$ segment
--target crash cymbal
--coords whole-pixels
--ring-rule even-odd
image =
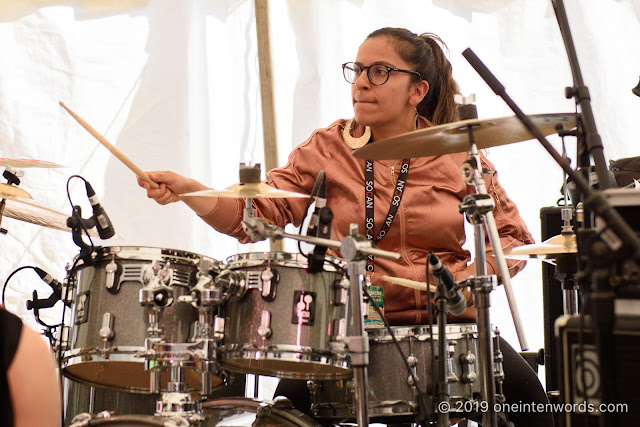
[[[411,288],[426,292],[427,288],[426,283],[411,280],[397,277],[386,276],[382,276],[383,280],[393,284],[401,285],[402,286]],[[431,292],[435,292],[437,289],[437,287],[433,285],[430,285]]]
[[[449,123],[402,134],[383,140],[374,142],[354,151],[353,155],[358,158],[373,160],[387,160],[441,155],[469,151],[469,137],[467,126],[473,126],[473,134],[478,149],[483,149],[533,139],[533,135],[529,132],[516,116],[487,119],[473,119]],[[544,135],[549,135],[557,132],[556,127],[560,123],[566,131],[576,126],[576,115],[571,113],[557,113],[555,114],[542,114],[528,116],[535,123]]]
[[[263,183],[239,183],[222,190],[203,190],[189,193],[181,194],[180,197],[196,196],[207,197],[243,198],[308,198],[309,195],[277,189]]]
[[[577,254],[577,244],[575,234],[561,234],[552,237],[539,244],[534,244],[517,247],[511,249],[506,247],[503,251],[505,258],[516,259],[545,258],[555,258],[562,255]]]
[[[9,166],[16,168],[30,168],[34,167],[43,168],[62,168],[67,166],[65,166],[50,162],[34,159],[18,159],[4,158],[0,158],[0,167],[4,167]]]
[[[5,218],[10,218],[53,229],[70,232],[71,230],[66,223],[67,219],[70,215],[65,214],[41,205],[31,200],[18,197],[7,197],[5,207],[0,219]],[[89,234],[93,237],[99,237],[95,229],[90,229]]]
[[[32,196],[27,192],[19,187],[7,184],[0,183],[0,198],[20,197],[26,199],[32,199]]]

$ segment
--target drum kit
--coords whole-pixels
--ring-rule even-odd
[[[287,238],[341,251],[342,259],[325,256],[322,270],[311,272],[306,254],[274,252],[237,254],[224,261],[176,249],[127,246],[100,246],[76,258],[64,281],[61,297],[71,316],[63,317],[53,347],[65,380],[66,422],[69,426],[98,425],[164,425],[189,426],[238,425],[332,425],[376,422],[450,425],[450,419],[483,418],[483,425],[498,425],[494,404],[503,400],[501,385],[504,378],[497,330],[490,329],[489,294],[496,286],[496,278],[485,273],[484,229],[493,243],[498,236],[491,212],[493,207],[478,169],[478,149],[530,139],[529,135],[513,117],[485,120],[469,119],[421,130],[364,147],[354,155],[374,159],[438,155],[468,150],[471,158],[462,167],[462,177],[479,192],[463,201],[460,210],[474,226],[478,275],[458,284],[436,276],[436,286],[390,277],[384,278],[389,282],[434,292],[437,302],[438,326],[365,328],[367,286],[364,277],[364,258],[370,254],[398,260],[400,255],[377,249],[354,226],[342,242],[314,236],[291,234],[252,215],[251,198],[279,198],[311,196],[277,190],[259,182],[259,166],[241,166],[240,183],[221,191],[208,190],[181,196],[233,197],[247,199],[243,227],[252,241]],[[305,381],[311,396],[311,414],[303,414],[286,399],[266,401],[240,397],[215,398],[216,393],[230,387],[238,373]],[[5,216],[55,229],[69,231],[67,215],[39,205],[10,178],[0,189]],[[506,291],[510,292],[505,256],[548,257],[574,252],[575,240],[561,238],[496,254]],[[477,324],[446,324],[448,298],[457,289],[471,286],[478,311]],[[534,117],[547,134],[576,126],[575,114],[548,114]],[[10,177],[19,174],[13,167],[58,167],[54,163],[0,158]],[[527,347],[519,322],[517,308],[511,296],[510,304],[523,349]],[[115,407],[100,408],[100,399],[104,399]],[[448,411],[438,410],[440,402],[447,402]]]

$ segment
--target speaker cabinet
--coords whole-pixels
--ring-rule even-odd
[[[612,363],[603,370],[594,338],[590,317],[585,315],[563,316],[556,321],[557,356],[556,361],[560,394],[560,401],[564,406],[561,411],[553,411],[560,414],[561,425],[566,427],[587,426],[640,426],[640,394],[637,389],[640,382],[640,373],[637,368],[640,351],[640,300],[617,300],[616,305],[616,314],[611,333]],[[612,395],[605,395],[602,389],[603,375],[609,375],[613,380]],[[626,315],[619,314],[619,306],[627,304]]]

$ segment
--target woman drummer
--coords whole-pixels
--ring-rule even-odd
[[[402,254],[400,262],[378,258],[368,262],[367,273],[373,285],[383,285],[385,316],[394,325],[424,324],[428,322],[426,293],[383,282],[380,277],[387,275],[425,282],[427,253],[434,252],[459,282],[476,272],[469,253],[461,247],[465,243],[464,216],[458,212],[462,198],[475,191],[461,180],[459,169],[469,154],[463,153],[390,161],[363,161],[352,156],[353,150],[400,134],[458,120],[454,96],[459,90],[439,37],[433,34],[417,35],[405,29],[383,28],[372,32],[359,48],[355,61],[343,64],[344,77],[350,83],[354,115],[351,120],[339,119],[326,128],[315,130],[309,138],[293,150],[286,165],[270,171],[268,185],[281,190],[310,194],[320,170],[326,173],[327,204],[333,212],[332,239],[339,240],[348,235],[350,223],[357,223],[375,240],[377,248]],[[205,185],[174,172],[149,172],[149,177],[160,184],[159,189],[150,189],[146,182],[139,180],[139,185],[147,190],[147,195],[161,204],[183,201],[214,229],[244,242],[249,241],[242,228],[244,199],[197,197],[179,198],[179,194],[208,189]],[[493,165],[481,154],[487,189],[495,201],[494,216],[503,248],[533,243],[532,237],[514,205],[499,182]],[[500,346],[505,356],[504,368],[506,376],[504,390],[508,402],[548,402],[535,372],[502,338]],[[304,199],[261,199],[253,199],[255,214],[280,227],[290,223],[298,227],[306,214]],[[518,425],[553,425],[550,414],[514,414],[510,419]],[[467,309],[461,316],[449,316],[448,322],[474,322],[476,314],[471,295],[466,291]],[[284,392],[301,410],[309,404],[296,393]],[[524,262],[508,260],[509,273],[513,276],[524,267]],[[487,257],[488,274],[499,274],[494,257]]]

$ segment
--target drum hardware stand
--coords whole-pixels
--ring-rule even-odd
[[[214,360],[215,350],[215,334],[212,328],[213,322],[213,309],[221,302],[220,290],[213,286],[213,279],[207,272],[210,266],[208,261],[202,260],[197,273],[197,282],[190,294],[178,297],[177,302],[192,304],[198,311],[198,319],[194,333],[194,342],[183,344],[164,343],[160,321],[164,307],[172,304],[174,300],[173,290],[169,285],[172,273],[166,264],[161,270],[157,264],[145,273],[146,284],[139,292],[139,303],[147,308],[149,326],[145,343],[145,352],[141,356],[145,356],[145,370],[150,371],[150,393],[157,393],[161,391],[160,377],[163,361],[168,360],[171,376],[167,389],[156,403],[156,416],[183,416],[195,423],[203,420],[201,401],[193,399],[185,379],[184,369],[193,369],[198,362],[202,364],[201,379],[201,396],[208,396],[211,392],[211,372],[217,365]]]
[[[437,280],[437,289],[435,295],[435,302],[438,313],[437,321],[438,325],[438,349],[437,390],[436,388],[437,402],[436,407],[439,409],[444,401],[449,408],[450,396],[450,391],[448,373],[449,372],[448,365],[450,358],[448,350],[448,341],[446,337],[447,323],[447,315],[449,299],[447,295],[447,291],[446,286],[442,280]],[[437,419],[437,427],[451,427],[449,411],[444,411],[438,410]]]
[[[572,255],[561,254],[556,257],[554,277],[561,282],[563,291],[563,314],[568,315],[579,314],[579,287],[574,277],[577,272],[577,254]],[[561,209],[561,219],[563,222],[561,229],[561,235],[566,236],[575,235],[572,223],[573,215],[573,209],[569,204],[569,189],[567,183],[567,174],[563,170],[563,206]],[[569,162],[564,141],[565,136],[569,135],[573,136],[577,136],[577,131],[564,131],[561,126],[557,130],[562,139],[562,158]]]
[[[3,172],[3,177],[6,178],[8,185],[13,185],[18,186],[20,183],[20,178],[24,175],[24,171],[15,169],[10,166],[5,166],[5,170]],[[6,199],[2,198],[0,202],[0,224],[1,226],[4,211],[6,204]],[[0,234],[7,235],[7,230],[0,227]]]
[[[500,276],[502,280],[509,304],[515,327],[522,350],[526,351],[528,346],[523,330],[519,314],[511,288],[509,271],[502,251],[502,247],[492,211],[495,206],[493,198],[488,194],[482,174],[482,164],[473,133],[473,126],[467,126],[470,147],[469,152],[470,157],[461,167],[462,178],[469,185],[473,185],[478,193],[465,196],[460,206],[460,211],[474,227],[476,277],[467,280],[466,282],[472,289],[475,306],[477,310],[480,363],[480,373],[482,378],[484,399],[488,402],[488,410],[482,414],[483,426],[497,426],[497,422],[494,367],[490,317],[490,294],[496,286],[496,275],[487,276],[485,243],[483,223],[487,230],[490,243],[494,252]],[[464,119],[471,118],[475,113],[475,104],[464,105],[466,111]]]
[[[496,94],[501,97],[527,129],[537,139],[577,186],[583,196],[583,203],[585,211],[589,210],[599,216],[606,225],[600,232],[600,239],[591,239],[585,254],[585,259],[592,264],[590,300],[585,303],[594,313],[593,333],[596,338],[603,394],[610,401],[616,401],[613,370],[613,341],[611,331],[613,316],[613,301],[616,296],[608,275],[607,266],[598,264],[603,255],[613,256],[621,258],[627,256],[635,263],[640,262],[640,239],[636,233],[606,199],[601,191],[592,189],[584,177],[572,169],[569,165],[551,145],[539,129],[508,95],[504,87],[468,47],[462,54]],[[566,94],[571,97],[576,96],[582,111],[583,127],[586,142],[595,162],[601,188],[606,189],[610,184],[602,149],[601,140],[596,130],[588,90],[583,83],[569,29],[567,18],[562,0],[553,1],[561,32],[564,38],[576,87],[567,89]],[[617,414],[607,412],[599,419],[603,425],[616,425]],[[594,229],[582,230],[578,238],[578,246],[589,239],[583,239],[582,232],[592,233]]]
[[[505,374],[503,368],[503,362],[504,358],[503,354],[500,349],[500,332],[497,326],[494,329],[494,375],[496,380],[497,390],[496,400],[500,403],[505,403],[506,399],[503,392],[503,383],[505,378]]]
[[[202,349],[196,350],[194,359],[198,362],[202,364],[201,381],[201,396],[207,396],[212,393],[211,372],[217,369],[216,356],[216,345],[220,338],[216,328],[217,323],[214,319],[213,310],[221,304],[222,300],[222,293],[220,287],[215,286],[213,278],[208,272],[212,270],[213,264],[208,260],[201,260],[198,270],[197,277],[197,282],[192,289],[190,296],[180,296],[177,301],[181,302],[190,303],[198,310],[198,319],[194,333],[193,342]]]

